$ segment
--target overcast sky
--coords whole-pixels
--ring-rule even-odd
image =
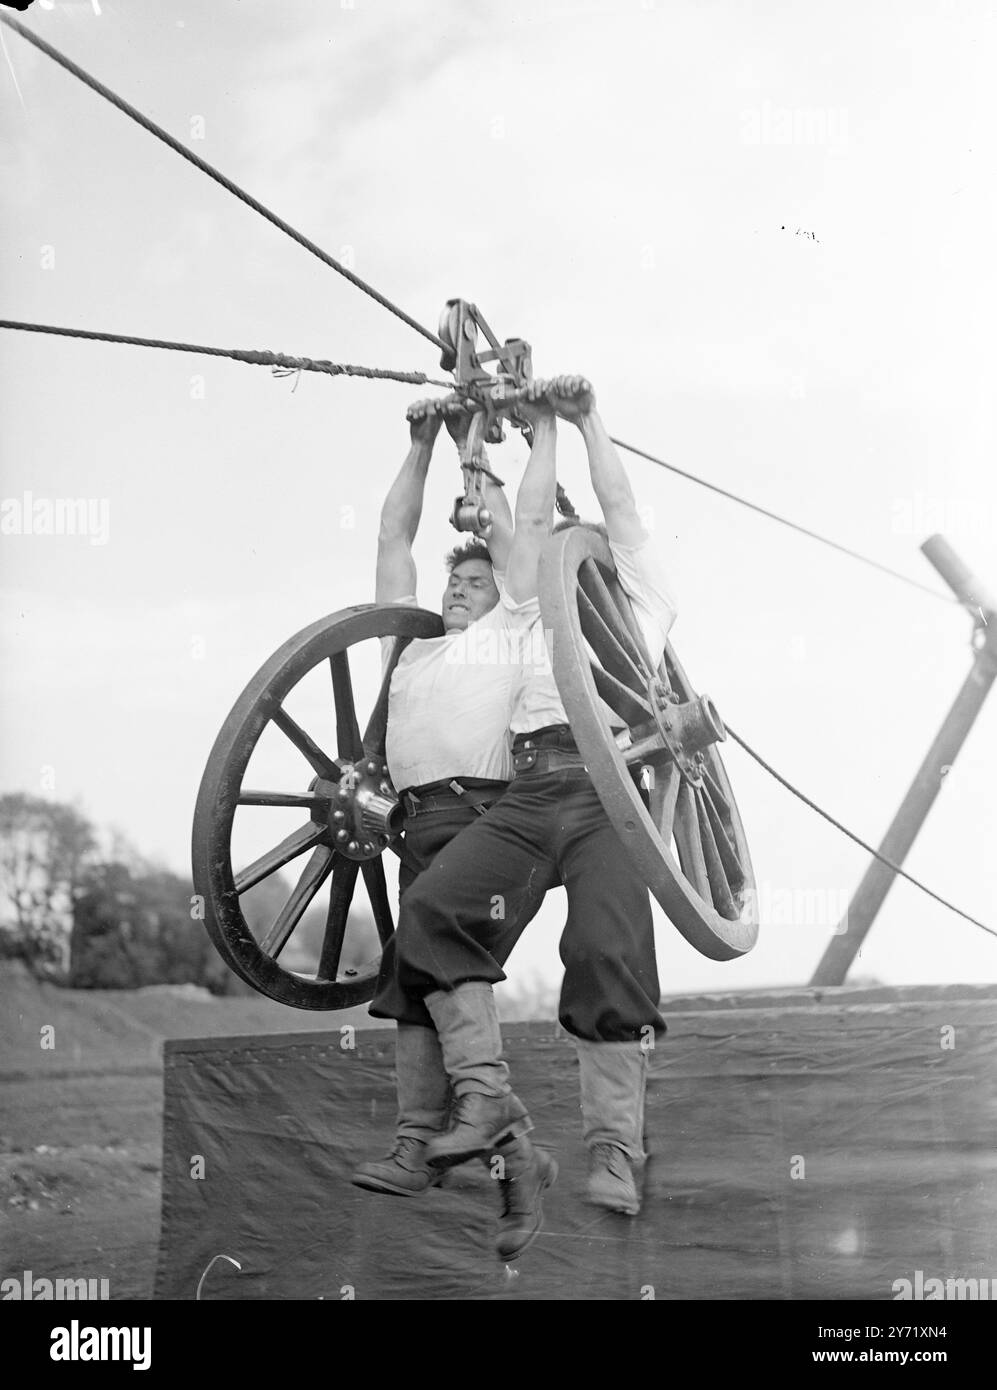
[[[994,5],[981,3],[640,3],[212,3],[47,0],[24,21],[431,328],[448,296],[473,298],[499,335],[529,338],[538,374],[587,373],[610,431],[941,589],[917,545],[938,529],[997,588],[995,185]],[[143,852],[186,874],[193,799],[214,735],[248,678],[289,635],[327,612],[372,599],[378,507],[407,446],[408,386],[313,376],[276,380],[263,368],[173,353],[0,333],[2,498],[88,498],[97,519],[93,536],[3,535],[2,786],[77,800],[97,823],[117,825]],[[433,347],[13,34],[5,30],[0,82],[3,214],[2,316],[230,347],[252,347],[439,374]],[[679,603],[673,641],[692,680],[763,757],[861,835],[879,840],[970,665],[967,615],[632,457],[627,463]],[[723,752],[749,836],[764,907],[820,890],[826,922],[764,925],[757,948],[736,964],[706,962],[661,920],[658,963],[666,992],[805,982],[868,858],[728,744]],[[985,921],[997,920],[996,707],[980,716],[907,863],[911,872]],[[997,979],[997,942],[902,882],[894,886],[856,970],[889,982]],[[449,441],[439,443],[417,550],[422,603],[437,608],[458,475]],[[521,943],[510,977],[556,979],[560,892]],[[580,442],[563,432],[559,475],[581,510],[590,499]],[[514,487],[526,452],[511,441],[492,460]]]

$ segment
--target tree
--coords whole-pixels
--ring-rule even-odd
[[[200,923],[190,917],[191,884],[171,871],[146,864],[112,862],[94,865],[75,904],[72,937],[70,984],[76,988],[138,988],[150,985],[194,983],[218,990],[224,988],[224,968]]]
[[[81,890],[86,869],[97,849],[92,826],[85,816],[73,806],[22,793],[12,793],[0,797],[0,887],[13,912],[13,919],[0,924],[0,956],[22,959],[35,974],[54,973],[66,969],[73,905]]]
[[[127,842],[119,839],[114,848],[124,857],[91,866],[75,903],[71,948],[70,985],[76,988],[130,989],[159,984],[195,983],[217,994],[249,994],[254,993],[225,962],[212,943],[202,921],[191,917],[192,884],[182,877],[142,859]],[[267,929],[292,888],[279,874],[248,891],[241,902],[252,930]]]

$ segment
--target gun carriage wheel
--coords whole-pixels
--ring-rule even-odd
[[[442,635],[440,616],[420,609],[391,605],[363,605],[342,610],[305,628],[283,645],[249,682],[218,734],[200,784],[193,826],[193,883],[205,906],[205,924],[216,948],[234,971],[258,991],[279,1002],[305,1009],[330,1010],[360,1005],[373,997],[380,957],[355,967],[340,967],[357,876],[362,875],[382,948],[394,929],[381,855],[386,846],[403,854],[397,837],[403,812],[389,780],[384,760],[388,683],[402,645],[397,641],[372,713],[362,734],[356,712],[348,649],[372,637],[425,638]],[[232,863],[233,824],[239,807],[299,808],[303,822],[271,849],[237,872]],[[284,708],[288,696],[309,673],[327,663],[336,725],[336,757],[322,747]],[[269,725],[276,726],[300,755],[303,785],[294,790],[253,790],[242,785],[252,754]],[[315,978],[281,967],[280,956],[310,904],[329,879],[329,905]],[[269,930],[257,941],[239,902],[251,887],[308,855],[294,887]]]
[[[550,539],[539,565],[542,624],[549,637],[552,668],[578,746],[598,794],[637,870],[675,927],[697,951],[714,960],[734,959],[751,949],[758,935],[757,902],[752,868],[742,821],[716,745],[727,733],[709,696],[697,696],[669,642],[660,665],[650,663],[637,619],[616,574],[608,545],[597,532],[576,526]]]

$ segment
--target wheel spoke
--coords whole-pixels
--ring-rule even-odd
[[[577,591],[580,623],[584,637],[604,669],[641,696],[646,691],[647,681],[640,669],[621,645],[583,588],[579,587]]]
[[[383,758],[386,737],[390,673],[383,682],[375,705],[362,738],[363,751],[366,756]]]
[[[244,789],[239,795],[237,805],[260,806],[293,807],[308,809],[329,805],[329,796],[320,796],[313,793],[299,794]]]
[[[702,771],[703,782],[715,808],[728,820],[730,819],[731,808],[728,800],[719,783],[708,766],[703,766]]]
[[[261,951],[276,960],[304,913],[330,872],[335,856],[331,848],[320,845],[314,850],[295,887],[270,930],[260,944]]]
[[[337,730],[337,751],[341,759],[355,761],[362,756],[363,751],[360,732],[356,714],[351,676],[347,650],[332,654],[329,660],[333,688]]]
[[[634,739],[630,745],[622,750],[626,761],[630,764],[639,761],[647,761],[668,751],[661,733],[656,731],[644,734]],[[631,728],[631,736],[639,731]]]
[[[328,833],[325,827],[310,822],[293,832],[276,846],[252,863],[234,878],[235,890],[240,895],[296,857],[317,844]]]
[[[412,639],[408,636],[394,640],[392,654],[386,665],[377,699],[362,739],[363,751],[368,756],[384,758],[390,682],[402,652]]]
[[[595,561],[588,558],[578,570],[579,585],[594,606],[615,640],[638,671],[643,672],[645,685],[652,675],[653,669],[643,649],[643,641],[638,632],[631,630],[635,625],[632,614],[628,612],[629,622],[621,611]]]
[[[645,637],[634,612],[631,602],[615,570],[606,580],[607,590],[622,621],[648,670],[655,669],[655,663],[650,660],[647,651]]]
[[[705,804],[705,799],[701,793],[696,795],[696,802],[699,825],[700,842],[702,847],[711,889],[711,900],[720,915],[730,920],[736,919],[739,915],[712,829]]]
[[[338,856],[333,870],[329,909],[318,969],[317,979],[334,981],[337,977],[349,910],[352,900],[359,869],[359,862]]]
[[[331,780],[338,780],[340,773],[339,764],[328,756],[282,707],[278,707],[270,717],[273,721],[299,750],[319,776]]]
[[[373,913],[378,934],[382,947],[386,944],[394,930],[393,920],[387,890],[382,859],[378,858],[361,862],[361,869]]]
[[[653,783],[649,788],[650,814],[666,846],[670,845],[673,833],[673,825],[678,796],[682,781],[681,774],[675,762],[670,762],[662,767],[652,767],[654,778]]]
[[[691,886],[707,904],[712,904],[712,888],[700,838],[699,819],[695,795],[691,784],[681,777],[673,828],[673,835],[678,849],[680,863],[685,876]]]
[[[665,669],[659,670],[668,686],[678,693],[680,702],[686,702],[690,699],[695,698],[695,693],[689,685],[688,682],[678,668],[670,649],[667,645],[660,665]]]
[[[733,893],[737,893],[744,887],[745,875],[735,847],[721,817],[713,803],[708,791],[704,786],[704,793],[701,797],[703,807],[708,818],[714,841],[723,864],[725,875]]]
[[[634,694],[632,690],[593,662],[591,668],[596,687],[601,698],[629,727],[644,723],[651,712],[648,703]]]

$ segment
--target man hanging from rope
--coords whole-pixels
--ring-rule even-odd
[[[398,875],[401,902],[443,846],[484,814],[503,792],[513,773],[508,721],[520,675],[515,642],[517,619],[498,600],[512,541],[512,517],[499,481],[484,471],[481,498],[493,517],[489,543],[474,539],[448,556],[449,577],[442,601],[444,637],[412,641],[401,653],[390,684],[386,755],[389,771],[405,810],[405,856]],[[451,1087],[433,1020],[418,999],[397,1019],[396,1072],[399,1111],[394,1146],[386,1157],[361,1165],[353,1177],[354,1184],[379,1193],[416,1196],[443,1176],[428,1169],[424,1157],[428,1141],[446,1129]],[[382,508],[378,548],[376,602],[415,604],[416,572],[411,547],[421,518],[426,477],[436,437],[443,420],[460,449],[466,439],[469,423],[467,408],[455,398],[419,401],[408,410],[412,446]],[[498,1247],[505,1260],[517,1257],[540,1229],[542,1192],[556,1177],[556,1165],[514,1129],[495,1139],[501,1163],[494,1166],[502,1199]],[[394,974],[394,938],[387,943],[381,967],[381,990]]]
[[[436,1171],[490,1152],[498,1140],[531,1125],[524,1107],[510,1089],[491,986],[505,978],[501,966],[551,886],[565,885],[569,910],[559,949],[565,969],[559,1008],[559,1021],[575,1040],[580,1065],[583,1132],[590,1154],[588,1197],[598,1205],[634,1216],[641,1207],[633,1174],[644,1163],[643,1112],[648,1049],[663,1031],[649,897],[601,804],[577,750],[548,661],[525,670],[512,715],[515,780],[491,811],[444,848],[408,890],[402,902],[390,970],[383,973],[370,1013],[406,1022],[430,1013],[456,1099],[456,1112],[448,1133],[429,1139],[423,1160]],[[593,389],[582,377],[532,383],[520,408],[534,428],[534,446],[517,499],[515,529],[501,605],[512,622],[528,630],[541,622],[537,593],[540,550],[549,534],[555,499],[556,415],[573,422],[582,433],[617,572],[640,622],[648,650],[656,664],[676,614],[622,465],[596,411]]]

